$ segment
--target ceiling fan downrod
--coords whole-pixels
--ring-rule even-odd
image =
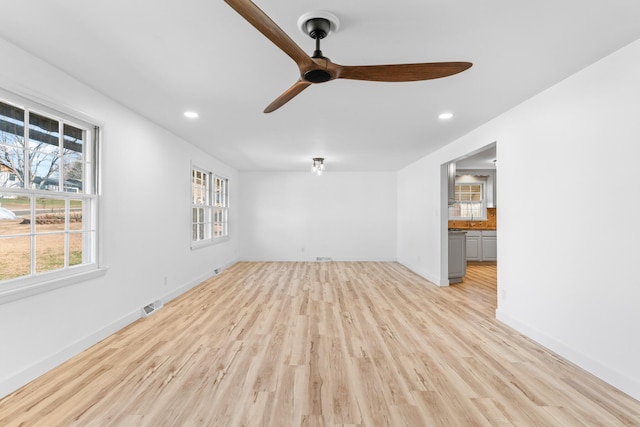
[[[312,58],[317,59],[322,59],[329,60],[323,54],[320,48],[320,40],[327,36],[331,28],[331,23],[326,18],[311,18],[305,22],[305,28],[308,35],[315,40],[315,49]],[[304,73],[304,79],[309,82],[314,83],[321,83],[326,82],[332,79],[331,73],[323,69],[314,69]]]
[[[320,40],[327,36],[331,28],[331,24],[328,19],[322,18],[312,18],[306,21],[305,26],[307,33],[311,38],[315,40],[316,44],[316,48],[312,56],[314,58],[324,58],[320,49]]]
[[[322,53],[322,52],[320,48],[320,42],[321,38],[317,37],[319,38],[315,38],[315,48],[312,58],[325,58]]]

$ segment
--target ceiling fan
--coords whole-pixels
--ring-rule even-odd
[[[332,14],[326,13],[319,17],[310,17],[301,23],[301,27],[312,38],[316,40],[316,48],[312,56],[307,55],[286,33],[257,6],[249,0],[224,0],[229,5],[259,31],[296,62],[300,71],[300,76],[297,82],[267,106],[264,112],[269,113],[274,111],[281,107],[312,84],[321,83],[340,78],[345,79],[386,82],[402,82],[426,80],[450,76],[462,72],[473,65],[468,62],[446,62],[357,66],[344,66],[333,62],[328,58],[324,57],[320,49],[320,40],[327,36],[336,23],[332,18]]]

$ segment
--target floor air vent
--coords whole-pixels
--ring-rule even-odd
[[[162,301],[158,300],[143,307],[142,308],[142,313],[143,317],[147,317],[156,311],[163,307]]]

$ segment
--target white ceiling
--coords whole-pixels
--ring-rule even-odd
[[[396,170],[433,151],[604,56],[640,37],[640,3],[636,0],[542,0],[522,2],[510,0],[344,0],[255,0],[257,4],[307,52],[312,53],[315,42],[297,29],[297,18],[309,10],[329,10],[340,18],[341,28],[322,42],[322,51],[335,62],[348,65],[451,61],[474,62],[472,69],[448,78],[413,83],[383,83],[340,80],[312,86],[276,112],[265,115],[262,109],[296,81],[299,73],[294,62],[243,19],[222,0],[27,0],[3,2],[0,35],[133,109],[239,170],[309,170],[312,157],[325,157],[328,171]],[[189,121],[181,114],[188,109],[197,111],[201,118]],[[437,116],[448,110],[456,115],[449,121],[440,121]]]
[[[497,156],[496,144],[491,144],[491,146],[478,152],[469,154],[460,159],[456,159],[456,166],[457,170],[468,169],[496,169]]]

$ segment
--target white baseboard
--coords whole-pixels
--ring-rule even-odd
[[[320,261],[315,257],[293,257],[289,258],[283,257],[243,257],[239,259],[239,262],[318,262],[329,261],[329,259]],[[336,257],[326,257],[335,262],[396,262],[396,258],[372,258],[368,257],[364,258],[354,257],[346,257],[342,258]]]
[[[109,324],[97,331],[79,340],[67,347],[35,363],[12,376],[1,381],[0,384],[0,398],[4,397],[68,360],[95,344],[120,330],[139,319],[141,316],[140,310],[136,309],[135,311]]]
[[[4,397],[75,356],[95,344],[141,318],[142,313],[139,307],[137,309],[121,318],[116,320],[97,331],[79,340],[67,347],[33,364],[14,375],[0,381],[0,398]],[[171,300],[196,286],[206,280],[218,274],[235,263],[237,261],[232,261],[192,280],[185,285],[165,295],[160,299],[164,305]]]
[[[222,273],[225,270],[233,265],[238,261],[234,260],[197,277],[184,285],[160,297],[160,301],[164,304],[166,304],[173,299],[181,295],[195,287],[210,278]]]
[[[443,282],[438,278],[408,263],[401,261],[397,261],[402,265],[418,275],[439,287],[445,287],[449,286],[449,281],[447,280]]]
[[[496,309],[496,318],[500,321],[543,346],[604,381],[635,399],[640,401],[640,382],[631,379],[612,368],[596,361],[555,339],[513,318],[499,309]]]

